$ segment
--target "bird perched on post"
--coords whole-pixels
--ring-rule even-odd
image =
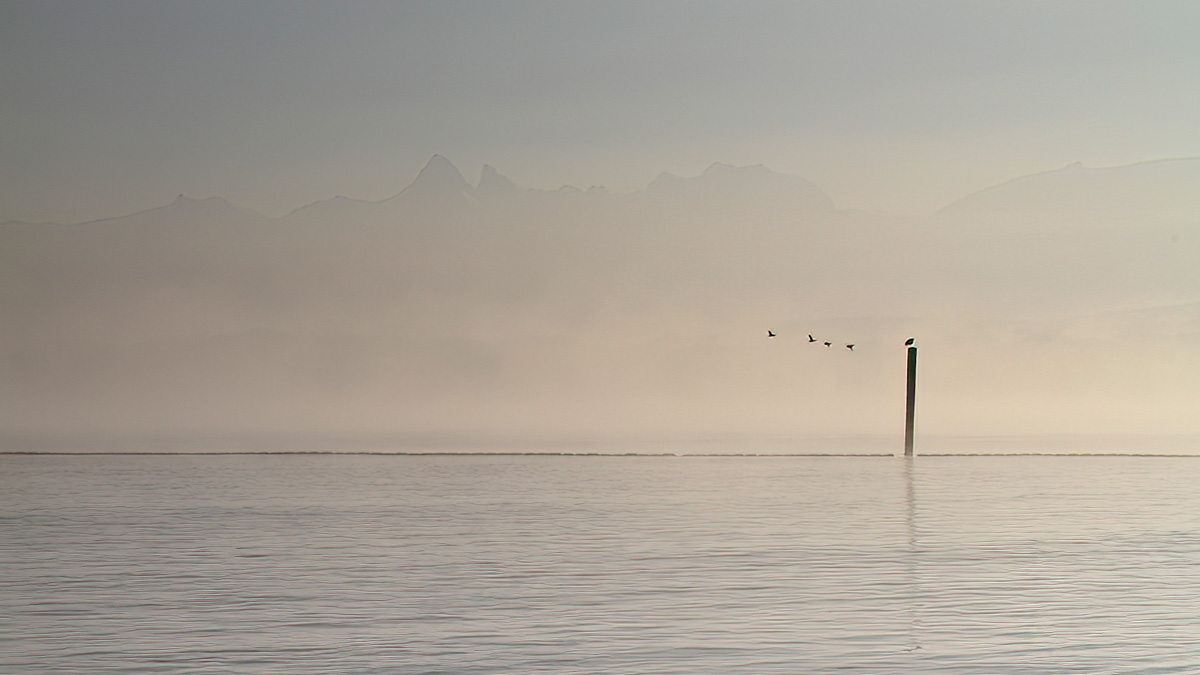
[[[907,346],[910,346],[914,344],[915,338],[911,337],[906,340],[904,344]]]

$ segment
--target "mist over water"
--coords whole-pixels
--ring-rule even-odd
[[[543,446],[707,439],[844,438],[893,435],[901,426],[905,338],[916,337],[921,350],[919,430],[925,437],[1200,436],[1200,108],[1194,42],[1200,6],[1171,0],[1076,4],[987,2],[721,3],[668,0],[653,4],[505,3],[463,11],[455,3],[361,3],[350,11],[329,2],[173,3],[6,0],[0,9],[0,450],[171,449],[213,450]]]
[[[0,512],[6,533],[0,546],[0,608],[7,617],[0,663],[6,673],[375,672],[778,673],[1190,673],[1200,668],[1199,502],[1200,459],[1142,457],[818,458],[222,456],[72,457],[0,456]]]
[[[439,155],[396,197],[376,203],[339,198],[311,204],[281,218],[266,218],[219,199],[188,199],[126,217],[71,226],[7,224],[0,231],[1,288],[0,445],[9,450],[153,449],[482,449],[507,444],[544,446],[667,439],[887,436],[902,429],[904,338],[917,335],[922,355],[918,428],[930,436],[1195,435],[1200,376],[1200,191],[1200,160],[1174,160],[1103,169],[1072,166],[1011,181],[962,199],[929,218],[892,218],[839,209],[814,184],[758,166],[715,165],[694,178],[663,175],[640,192],[522,190],[490,166],[473,185]]]

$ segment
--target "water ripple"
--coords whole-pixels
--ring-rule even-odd
[[[1200,458],[923,458],[914,463],[882,458],[371,457],[367,456],[4,457],[0,501],[0,671],[15,675],[60,673],[625,673],[679,675],[753,673],[1151,674],[1200,672],[1200,471]]]

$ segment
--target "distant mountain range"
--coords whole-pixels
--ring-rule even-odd
[[[940,210],[932,219],[945,219],[967,214],[1087,209],[1105,205],[1162,212],[1165,208],[1193,214],[1200,205],[1200,194],[1194,189],[1200,178],[1200,158],[1175,158],[1114,167],[1090,168],[1077,163],[1058,169],[1016,178],[969,195]],[[787,194],[809,211],[834,211],[833,202],[817,187],[799,177],[776,173],[761,165],[738,167],[716,162],[698,177],[683,178],[667,173],[660,174],[643,192],[613,197],[694,197],[754,192],[779,198]],[[299,207],[283,218],[312,209],[344,208],[348,205],[379,205],[426,200],[484,200],[519,194],[610,194],[602,188],[593,187],[586,191],[567,185],[555,191],[521,189],[490,165],[483,166],[478,184],[473,187],[447,158],[435,154],[420,172],[414,182],[390,198],[375,202],[338,196]],[[195,199],[180,195],[174,203],[134,214],[89,222],[113,221],[170,208],[226,208],[254,217],[254,211],[233,205],[219,197]],[[11,221],[2,225],[54,224]]]
[[[889,429],[897,391],[891,369],[896,341],[915,333],[935,353],[926,423],[947,432],[996,426],[1075,429],[1098,418],[1119,428],[1197,429],[1192,414],[1172,413],[1200,398],[1200,159],[1176,159],[1097,170],[1076,165],[1017,179],[965,197],[927,218],[896,218],[838,209],[814,184],[763,168],[715,164],[697,177],[660,176],[639,193],[619,194],[593,189],[523,190],[488,165],[474,186],[444,157],[434,156],[409,187],[378,203],[335,197],[271,219],[218,198],[187,199],[126,216],[73,225],[10,223],[0,226],[0,443],[11,447],[100,437],[181,439],[219,445],[229,438],[427,438],[449,433],[587,434],[607,429],[784,432]],[[788,341],[811,332],[857,346],[852,358]],[[1108,350],[1122,350],[1127,365],[1113,370]],[[770,327],[781,335],[769,344],[760,339]]]

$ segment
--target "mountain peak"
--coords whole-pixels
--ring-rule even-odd
[[[702,175],[709,176],[740,174],[761,174],[772,173],[762,164],[758,164],[739,167],[725,163],[719,162],[715,162],[706,169]]]
[[[177,206],[204,205],[212,207],[234,207],[228,201],[218,196],[214,196],[202,199],[192,198],[180,193],[168,206]]]
[[[761,164],[740,167],[718,162],[711,165],[701,174],[693,178],[682,178],[669,173],[662,173],[649,184],[646,192],[652,195],[680,197],[694,195],[725,195],[748,199],[777,199],[785,197],[799,209],[816,212],[834,211],[833,202],[815,186],[802,178],[774,172]]]
[[[404,189],[397,197],[403,196],[412,197],[416,196],[446,199],[456,199],[462,197],[473,197],[473,188],[469,185],[455,166],[447,159],[441,155],[435,154],[422,169],[413,183]]]
[[[438,154],[434,154],[423,168],[422,172],[433,170],[451,170],[457,173],[457,168],[445,156]]]
[[[169,204],[154,210],[167,210],[178,213],[215,215],[219,214],[249,216],[255,218],[262,218],[261,214],[246,208],[238,206],[219,196],[213,196],[201,199],[197,199],[181,194]]]
[[[215,196],[202,199],[192,198],[180,193],[174,200],[167,204],[125,215],[97,219],[79,224],[84,225],[104,223],[121,222],[158,217],[166,215],[188,219],[234,218],[261,221],[267,219],[263,215],[253,210],[235,205],[221,197]]]
[[[1110,216],[1118,212],[1141,213],[1151,210],[1161,214],[1171,211],[1191,217],[1200,202],[1194,187],[1200,174],[1200,160],[1158,160],[1118,166],[1088,167],[1078,161],[1059,168],[1023,176],[990,186],[959,199],[939,210],[934,216],[945,217],[986,214],[990,217],[1005,217],[1013,213],[1054,213],[1060,221],[1068,213],[1084,213],[1104,205],[1101,210]]]
[[[489,165],[484,165],[482,169],[481,176],[476,191],[479,195],[488,194],[497,194],[501,193],[514,192],[518,190],[517,186],[509,179],[501,174]]]

